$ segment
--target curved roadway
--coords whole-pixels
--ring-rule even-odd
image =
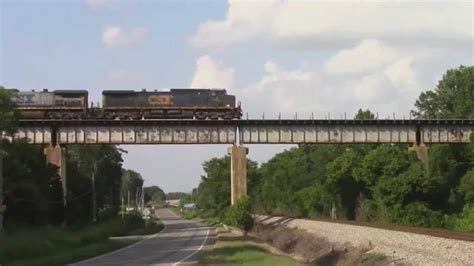
[[[147,239],[141,241],[121,249],[90,259],[73,264],[74,265],[187,265],[196,264],[199,251],[210,249],[215,243],[216,239],[214,230],[206,225],[192,221],[183,219],[177,216],[168,209],[160,209],[155,212],[161,219],[165,226],[163,230]]]

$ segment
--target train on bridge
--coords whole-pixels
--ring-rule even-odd
[[[27,91],[20,91],[16,89],[8,89],[14,102],[22,118],[31,119],[105,119],[128,120],[155,119],[196,119],[200,120],[209,119],[215,120],[220,119],[228,120],[239,119],[242,114],[240,103],[236,103],[236,96],[227,94],[226,89],[171,89],[166,91],[156,90],[151,91],[143,90],[139,91],[129,90],[106,90],[102,92],[102,108],[89,106],[88,91],[83,90]]]

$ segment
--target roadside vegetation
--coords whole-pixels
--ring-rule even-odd
[[[55,165],[47,165],[42,146],[30,145],[24,140],[13,143],[0,139],[0,154],[3,158],[3,186],[1,196],[3,200],[0,211],[3,216],[4,231],[0,233],[0,264],[11,265],[58,265],[93,256],[121,247],[124,243],[116,243],[106,240],[111,236],[154,233],[161,230],[162,224],[154,217],[145,227],[145,220],[136,213],[142,197],[147,205],[157,205],[165,199],[164,192],[156,186],[143,189],[143,198],[142,194],[143,179],[140,174],[132,170],[124,169],[122,155],[125,151],[114,145],[107,145],[67,146],[67,163],[66,204],[64,204],[62,183]],[[18,116],[6,90],[0,86],[0,131],[14,132]],[[119,215],[123,208],[128,213],[123,221]]]
[[[80,228],[64,228],[49,226],[34,229],[22,230],[0,236],[0,264],[11,265],[63,265],[67,263],[75,262],[102,254],[130,244],[131,243],[109,241],[109,237],[116,236],[150,234],[156,233],[161,230],[163,226],[156,217],[146,224],[139,213],[129,213],[122,219],[118,217],[94,224],[87,225]]]
[[[305,265],[297,262],[290,257],[275,255],[270,253],[265,249],[251,242],[250,242],[239,236],[228,232],[221,232],[219,235],[218,242],[212,251],[208,253],[204,252],[203,256],[200,260],[198,265],[244,265],[248,266],[271,265],[293,266],[294,265]]]
[[[276,155],[267,162],[259,166],[249,159],[247,172],[249,200],[254,212],[273,215],[280,215],[292,217],[325,218],[332,217],[338,219],[400,224],[427,227],[445,228],[474,233],[474,138],[473,143],[466,145],[456,145],[442,144],[429,146],[428,164],[424,163],[417,158],[416,152],[410,151],[407,145],[376,144],[353,145],[301,145]],[[434,89],[421,94],[414,104],[416,108],[412,113],[413,117],[422,119],[453,118],[474,118],[474,67],[461,67],[447,71]],[[230,205],[230,159],[226,156],[221,158],[214,158],[203,163],[205,173],[193,198],[199,212],[194,214],[205,218],[214,217],[222,221],[235,221]],[[360,110],[354,119],[376,119],[376,115],[369,110]],[[184,201],[192,200],[185,197]]]

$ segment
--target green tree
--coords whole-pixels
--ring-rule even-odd
[[[361,120],[372,120],[376,118],[374,114],[368,109],[365,110],[359,109],[357,114],[355,115],[354,119]]]
[[[166,195],[162,189],[158,186],[152,186],[148,187],[144,187],[144,191],[145,195],[144,194],[145,199],[145,203],[152,202],[157,204],[161,204],[166,198]]]
[[[223,218],[226,209],[230,204],[231,190],[230,159],[229,155],[221,158],[214,158],[203,163],[203,167],[205,175],[201,176],[201,180],[197,190],[197,196],[195,200],[198,207],[206,212],[211,216],[218,216]],[[257,163],[247,159],[247,185],[248,191],[251,195],[258,192],[253,186],[257,186],[259,183],[259,176],[257,172]]]
[[[363,185],[353,173],[353,169],[357,168],[362,158],[361,154],[349,149],[327,165],[327,188],[338,200],[345,213],[346,218],[351,220],[355,219],[356,213],[355,213],[358,195],[359,196],[363,190]]]
[[[180,199],[185,195],[187,194],[183,192],[168,192],[166,195],[166,199],[169,200],[178,200]]]
[[[460,181],[459,190],[466,205],[469,204],[474,205],[474,170],[471,170],[464,175]]]
[[[415,104],[417,110],[411,112],[418,118],[470,118],[474,117],[474,66],[461,66],[458,68],[448,70],[443,76],[434,90],[421,93],[421,94]]]
[[[0,135],[2,132],[9,133],[14,133],[14,128],[16,124],[17,118],[17,114],[14,109],[15,105],[10,99],[10,94],[4,87],[0,86]],[[0,139],[0,156],[5,155],[5,150],[1,147],[5,145],[5,141],[2,139]]]
[[[17,114],[15,111],[14,107],[15,107],[14,103],[10,100],[10,94],[4,87],[0,86],[0,131],[12,132],[16,123],[17,118]]]
[[[79,223],[91,221],[92,211],[92,199],[93,195],[92,186],[92,176],[94,178],[97,212],[99,219],[107,219],[117,214],[120,207],[121,201],[122,159],[121,153],[124,152],[113,145],[78,145],[68,147],[67,167],[68,171],[68,197],[75,200],[68,201],[68,212],[67,216],[70,223]]]
[[[141,175],[137,172],[133,170],[126,169],[122,169],[121,182],[121,197],[124,197],[127,202],[128,200],[128,195],[130,195],[130,204],[133,206],[137,200],[137,191],[141,190],[142,187],[144,183],[144,180]],[[147,194],[147,190],[148,189],[144,188],[145,192],[145,202],[147,202],[147,195],[151,195],[149,190]]]
[[[247,196],[243,196],[235,202],[235,204],[231,206],[226,210],[225,221],[230,225],[238,227],[246,231],[250,230],[252,228],[254,221],[252,215],[252,206],[250,198]]]
[[[303,216],[309,214],[317,216],[322,211],[330,208],[331,201],[315,202],[321,198],[330,199],[332,194],[328,193],[326,186],[326,165],[337,157],[344,151],[344,147],[333,145],[302,145],[301,147],[288,150],[276,155],[266,163],[262,164],[260,171],[261,187],[259,195],[257,197],[257,203],[265,212],[275,214],[282,214],[292,216]],[[308,192],[315,191],[323,193],[314,197]],[[309,198],[314,199],[313,203]]]
[[[230,158],[226,156],[222,158],[214,158],[203,163],[203,167],[205,175],[201,177],[201,181],[198,187],[198,195],[196,203],[199,207],[215,215],[223,215],[223,210],[230,205]]]
[[[38,226],[48,224],[58,224],[62,222],[62,207],[63,203],[60,179],[57,173],[57,167],[47,164],[41,147],[31,145],[23,140],[12,144],[8,144],[4,146],[7,155],[4,160],[4,192],[6,209],[5,213],[5,225],[7,229],[12,230],[28,226]]]

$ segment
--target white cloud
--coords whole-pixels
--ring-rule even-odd
[[[196,68],[191,82],[190,87],[197,88],[201,87],[214,88],[219,88],[232,89],[234,86],[234,69],[224,67],[215,62],[209,55],[204,55],[196,60]]]
[[[111,0],[86,0],[86,4],[93,10],[100,10],[98,9],[102,8],[111,2]]]
[[[347,73],[355,73],[372,71],[394,60],[396,54],[395,49],[387,45],[386,45],[375,39],[368,39],[363,41],[358,45],[349,49],[344,49],[339,52],[326,63],[325,70],[329,73],[334,73],[338,74]]]
[[[264,112],[270,117],[275,117],[280,112],[287,118],[293,117],[294,113],[298,112],[300,117],[309,117],[313,112],[321,118],[330,111],[333,118],[347,112],[351,118],[359,108],[368,108],[384,117],[395,112],[400,118],[402,114],[408,116],[415,100],[421,91],[434,86],[431,81],[433,70],[433,62],[445,61],[449,54],[442,54],[432,50],[424,51],[417,49],[400,49],[386,45],[375,39],[371,39],[336,53],[318,68],[301,67],[294,69],[286,69],[282,66],[272,61],[267,61],[263,66],[265,73],[254,82],[235,92],[242,104],[244,111],[249,113],[250,117],[258,117]],[[372,51],[377,55],[368,55],[366,51]]]
[[[247,1],[229,0],[229,5],[226,16],[223,20],[211,20],[201,23],[196,32],[192,37],[191,42],[194,46],[202,47],[231,44],[237,42],[255,39],[265,39],[277,42],[288,41],[301,43],[314,42],[343,42],[371,38],[404,42],[418,43],[428,42],[432,45],[436,45],[439,40],[460,41],[469,45],[474,35],[472,24],[472,13],[473,3],[469,1],[459,2],[404,2],[396,1],[378,2],[374,1],[360,2],[280,1]]]
[[[414,57],[410,56],[402,58],[390,65],[386,67],[384,74],[390,80],[392,84],[397,87],[406,89],[406,90],[415,88],[417,84],[415,74],[415,70],[413,69]]]
[[[317,88],[320,82],[318,74],[312,71],[303,69],[289,70],[284,70],[274,62],[268,60],[264,67],[266,72],[260,80],[244,88],[238,95],[242,100],[244,108],[255,108],[248,111],[255,113],[269,112],[278,113],[276,112],[288,113],[310,109],[321,99],[317,93]]]
[[[111,48],[129,48],[137,45],[145,39],[146,35],[146,30],[143,28],[132,28],[128,29],[117,26],[113,26],[105,29],[102,34],[102,42],[106,47]]]

